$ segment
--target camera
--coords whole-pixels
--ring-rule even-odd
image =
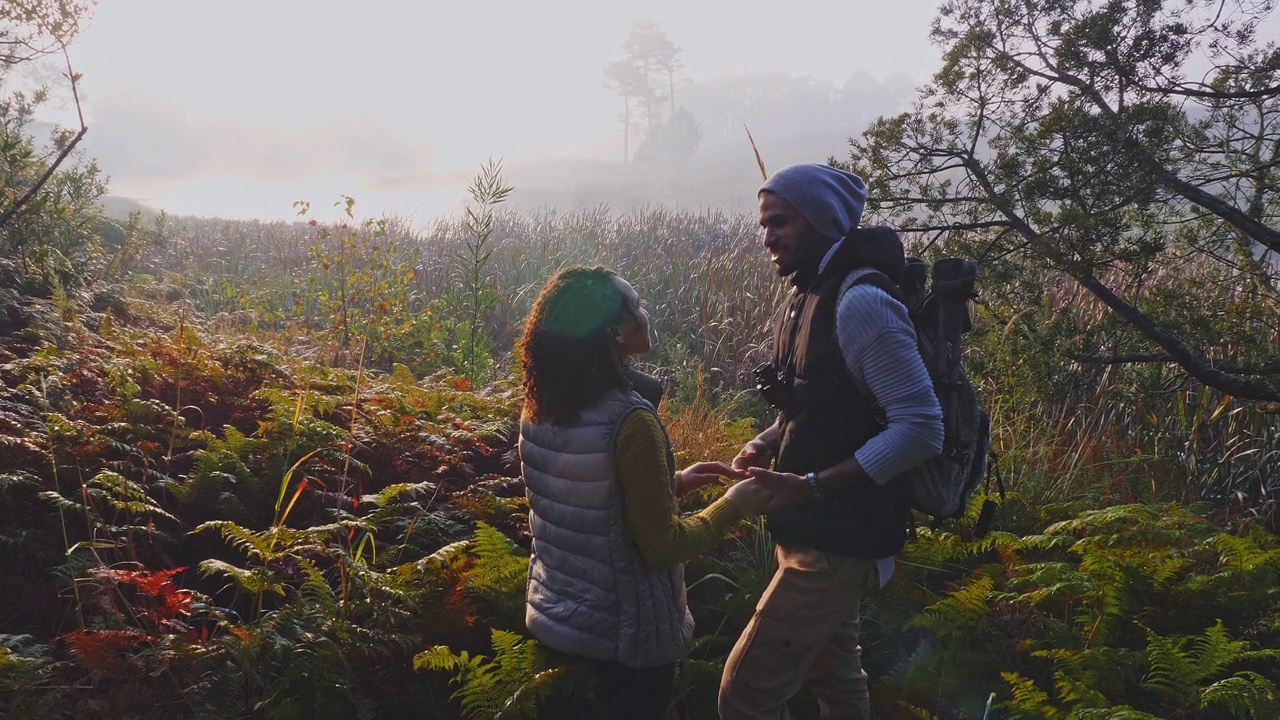
[[[753,369],[752,374],[757,389],[765,401],[773,408],[788,414],[794,414],[798,408],[792,390],[791,384],[780,369],[772,362],[766,362]]]

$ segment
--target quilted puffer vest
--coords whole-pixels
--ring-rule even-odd
[[[526,625],[534,638],[551,648],[577,656],[619,662],[632,667],[653,667],[676,661],[689,649],[694,623],[687,606],[683,566],[658,571],[648,570],[625,528],[622,494],[616,479],[614,449],[618,427],[629,412],[653,412],[653,408],[634,391],[613,391],[569,425],[522,422],[519,449],[529,505],[529,519],[533,540],[527,591]],[[674,491],[674,474],[668,441],[669,466]]]

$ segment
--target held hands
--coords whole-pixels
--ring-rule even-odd
[[[723,482],[725,478],[741,480],[727,489],[726,496],[746,515],[755,515],[786,510],[796,506],[809,496],[808,485],[803,477],[795,474],[774,472],[765,468],[772,457],[762,442],[751,441],[729,466],[722,462],[701,462],[693,464],[678,473],[678,492],[683,493],[709,485]],[[744,467],[738,468],[739,460],[744,462]],[[761,465],[745,464],[759,461]]]
[[[809,487],[804,477],[791,473],[781,473],[768,470],[761,467],[751,467],[746,472],[749,478],[738,485],[754,483],[766,488],[769,498],[764,512],[775,512],[782,511],[795,507],[809,497]]]
[[[758,439],[750,440],[730,463],[735,470],[746,470],[750,468],[767,468],[772,460],[772,454],[766,443]]]
[[[753,515],[783,511],[796,506],[809,496],[808,485],[803,477],[790,473],[779,473],[760,468],[751,468],[746,471],[748,479],[738,482],[727,491],[726,496],[746,514]]]
[[[746,479],[748,472],[730,466],[722,462],[698,462],[677,473],[678,492],[683,493],[708,485],[723,482],[726,477],[738,481],[726,491],[726,495],[745,515],[759,515],[767,511],[773,498],[773,493],[768,483]]]
[[[698,462],[679,472],[677,476],[678,480],[678,493],[683,494],[705,486],[723,482],[723,477],[741,479],[746,477],[744,472],[721,462]]]

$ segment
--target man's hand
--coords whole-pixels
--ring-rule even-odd
[[[726,497],[746,515],[758,515],[766,512],[773,499],[773,494],[768,486],[754,479],[748,479],[734,484],[726,493]]]
[[[743,472],[749,468],[767,468],[772,460],[772,453],[768,445],[760,439],[754,439],[749,441],[731,462],[732,467]]]
[[[718,462],[703,462],[695,463],[678,473],[678,480],[677,493],[682,494],[709,485],[722,482],[725,476],[737,479],[746,477],[745,472],[724,463]]]
[[[754,466],[746,471],[752,481],[760,483],[770,491],[771,498],[765,511],[771,513],[790,509],[798,505],[809,497],[809,488],[804,477],[791,473],[781,473]]]

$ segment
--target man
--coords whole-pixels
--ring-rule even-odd
[[[807,680],[815,687],[823,718],[870,718],[867,678],[859,660],[859,598],[886,583],[893,569],[893,557],[905,544],[910,514],[904,489],[889,481],[906,469],[940,454],[943,441],[942,412],[916,345],[914,329],[907,312],[872,267],[891,276],[902,268],[903,255],[896,233],[886,228],[858,228],[867,192],[861,178],[824,164],[801,164],[781,169],[764,183],[758,195],[764,245],[781,277],[789,278],[794,288],[775,318],[772,398],[780,409],[775,424],[747,443],[732,464],[770,482],[775,496],[766,522],[777,545],[778,570],[725,664],[718,706],[723,719],[789,718],[786,703]]]

